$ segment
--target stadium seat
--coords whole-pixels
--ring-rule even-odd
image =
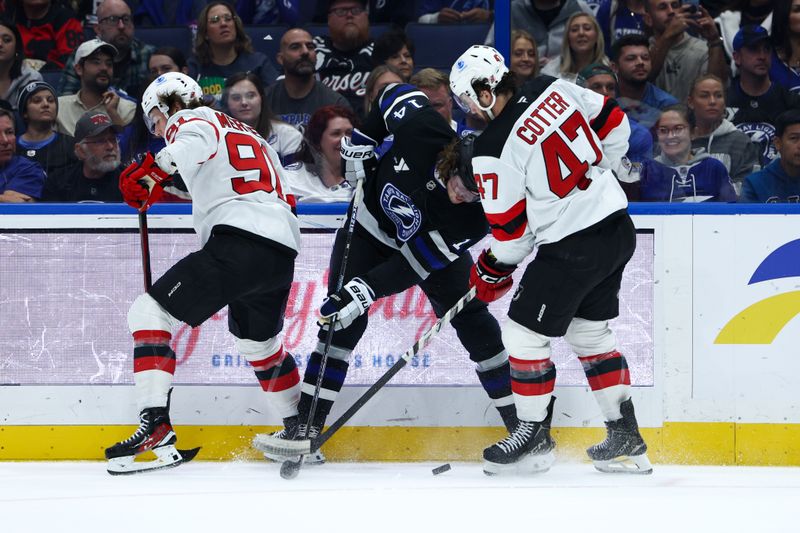
[[[312,36],[324,35],[328,35],[329,33],[327,24],[309,24],[304,27]],[[374,39],[393,27],[391,24],[372,24],[370,27],[370,36]]]
[[[61,70],[57,70],[53,71],[40,71],[41,76],[42,74],[43,81],[49,84],[55,88],[57,88],[62,72]]]
[[[457,58],[470,46],[477,44],[483,44],[490,28],[490,24],[433,24],[409,23],[406,27],[406,33],[415,45],[414,63],[418,68],[431,67],[448,72]]]
[[[181,50],[184,54],[187,60],[191,57],[193,48],[193,37],[192,30],[188,27],[182,26],[143,27],[136,28],[135,33],[135,38],[147,44],[151,44],[157,48],[165,46],[175,47]]]
[[[245,31],[251,39],[254,50],[265,54],[272,62],[276,68],[280,71],[280,67],[277,62],[276,55],[280,49],[280,40],[289,27],[284,25],[265,25],[261,26],[245,26]]]

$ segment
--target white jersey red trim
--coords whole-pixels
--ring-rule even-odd
[[[284,171],[277,154],[253,128],[221,112],[205,107],[180,111],[170,117],[165,128],[167,145],[160,153],[165,152],[176,166],[192,198],[194,227],[204,245],[214,227],[220,225],[231,226],[265,238],[297,251],[300,245],[300,234],[297,219],[292,213],[283,193]],[[164,169],[171,173],[175,169]]]
[[[626,116],[613,100],[565,81],[542,76],[527,88],[516,94],[476,140],[473,167],[483,206],[495,240],[491,248],[498,261],[505,264],[518,264],[538,245],[556,242],[596,223],[627,206],[627,200],[614,174],[628,148],[629,124]]]

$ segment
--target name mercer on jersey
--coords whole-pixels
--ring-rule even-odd
[[[545,132],[545,127],[549,127],[551,124],[544,115],[544,113],[548,114],[551,119],[556,119],[566,111],[570,106],[558,92],[552,91],[542,102],[531,111],[529,115],[524,121],[522,126],[516,131],[516,135],[527,143],[531,145],[535,144],[539,135]],[[526,102],[524,95],[519,102]],[[544,127],[540,124],[543,123]]]
[[[259,137],[260,139],[261,136],[257,130],[246,124],[221,112],[214,112],[215,116],[221,127],[239,131],[248,132]],[[171,143],[180,125],[184,124],[188,121],[181,117],[178,121],[170,126],[165,135],[167,142]]]

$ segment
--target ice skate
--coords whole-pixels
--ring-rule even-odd
[[[652,466],[646,454],[647,446],[639,432],[632,401],[628,399],[620,405],[621,419],[614,421],[606,421],[607,436],[604,441],[587,449],[587,453],[594,463],[595,468],[601,472],[610,473],[651,474],[653,470]]]
[[[169,419],[168,408],[164,407],[145,408],[140,415],[140,425],[131,437],[110,447],[105,450],[105,456],[108,461],[107,471],[113,475],[131,474],[177,466],[194,458],[200,449],[199,447],[191,450],[179,450],[174,447],[177,439]],[[156,455],[156,460],[135,462],[136,456],[151,451]]]
[[[499,407],[498,410],[504,425],[509,433],[513,433],[519,423],[519,419],[517,418],[516,409],[513,404],[509,406]]]
[[[284,428],[269,435],[270,438],[277,438],[287,440],[292,440],[309,439],[318,436],[320,432],[320,428],[316,426],[312,426],[306,431],[308,425],[299,423],[299,416],[295,416],[284,418]],[[282,463],[289,460],[296,461],[300,456],[283,455],[275,453],[266,443],[265,438],[269,436],[265,434],[260,434],[255,436],[253,442],[253,446],[264,454],[265,458],[270,461]],[[304,464],[311,465],[316,465],[323,464],[326,460],[324,455],[320,449],[305,456]]]
[[[488,475],[505,474],[528,474],[546,472],[551,466],[556,458],[553,453],[555,442],[550,434],[551,423],[555,398],[552,397],[548,406],[546,418],[541,422],[531,422],[520,420],[515,430],[507,437],[484,450],[484,473]]]

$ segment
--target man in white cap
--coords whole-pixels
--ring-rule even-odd
[[[58,99],[59,110],[57,124],[58,131],[74,136],[76,124],[82,115],[88,111],[104,111],[116,126],[123,127],[129,124],[135,116],[136,106],[134,102],[120,96],[111,86],[114,70],[113,60],[118,50],[112,45],[99,39],[92,39],[81,44],[76,51],[74,69],[81,81],[81,87],[77,94],[62,96]]]

